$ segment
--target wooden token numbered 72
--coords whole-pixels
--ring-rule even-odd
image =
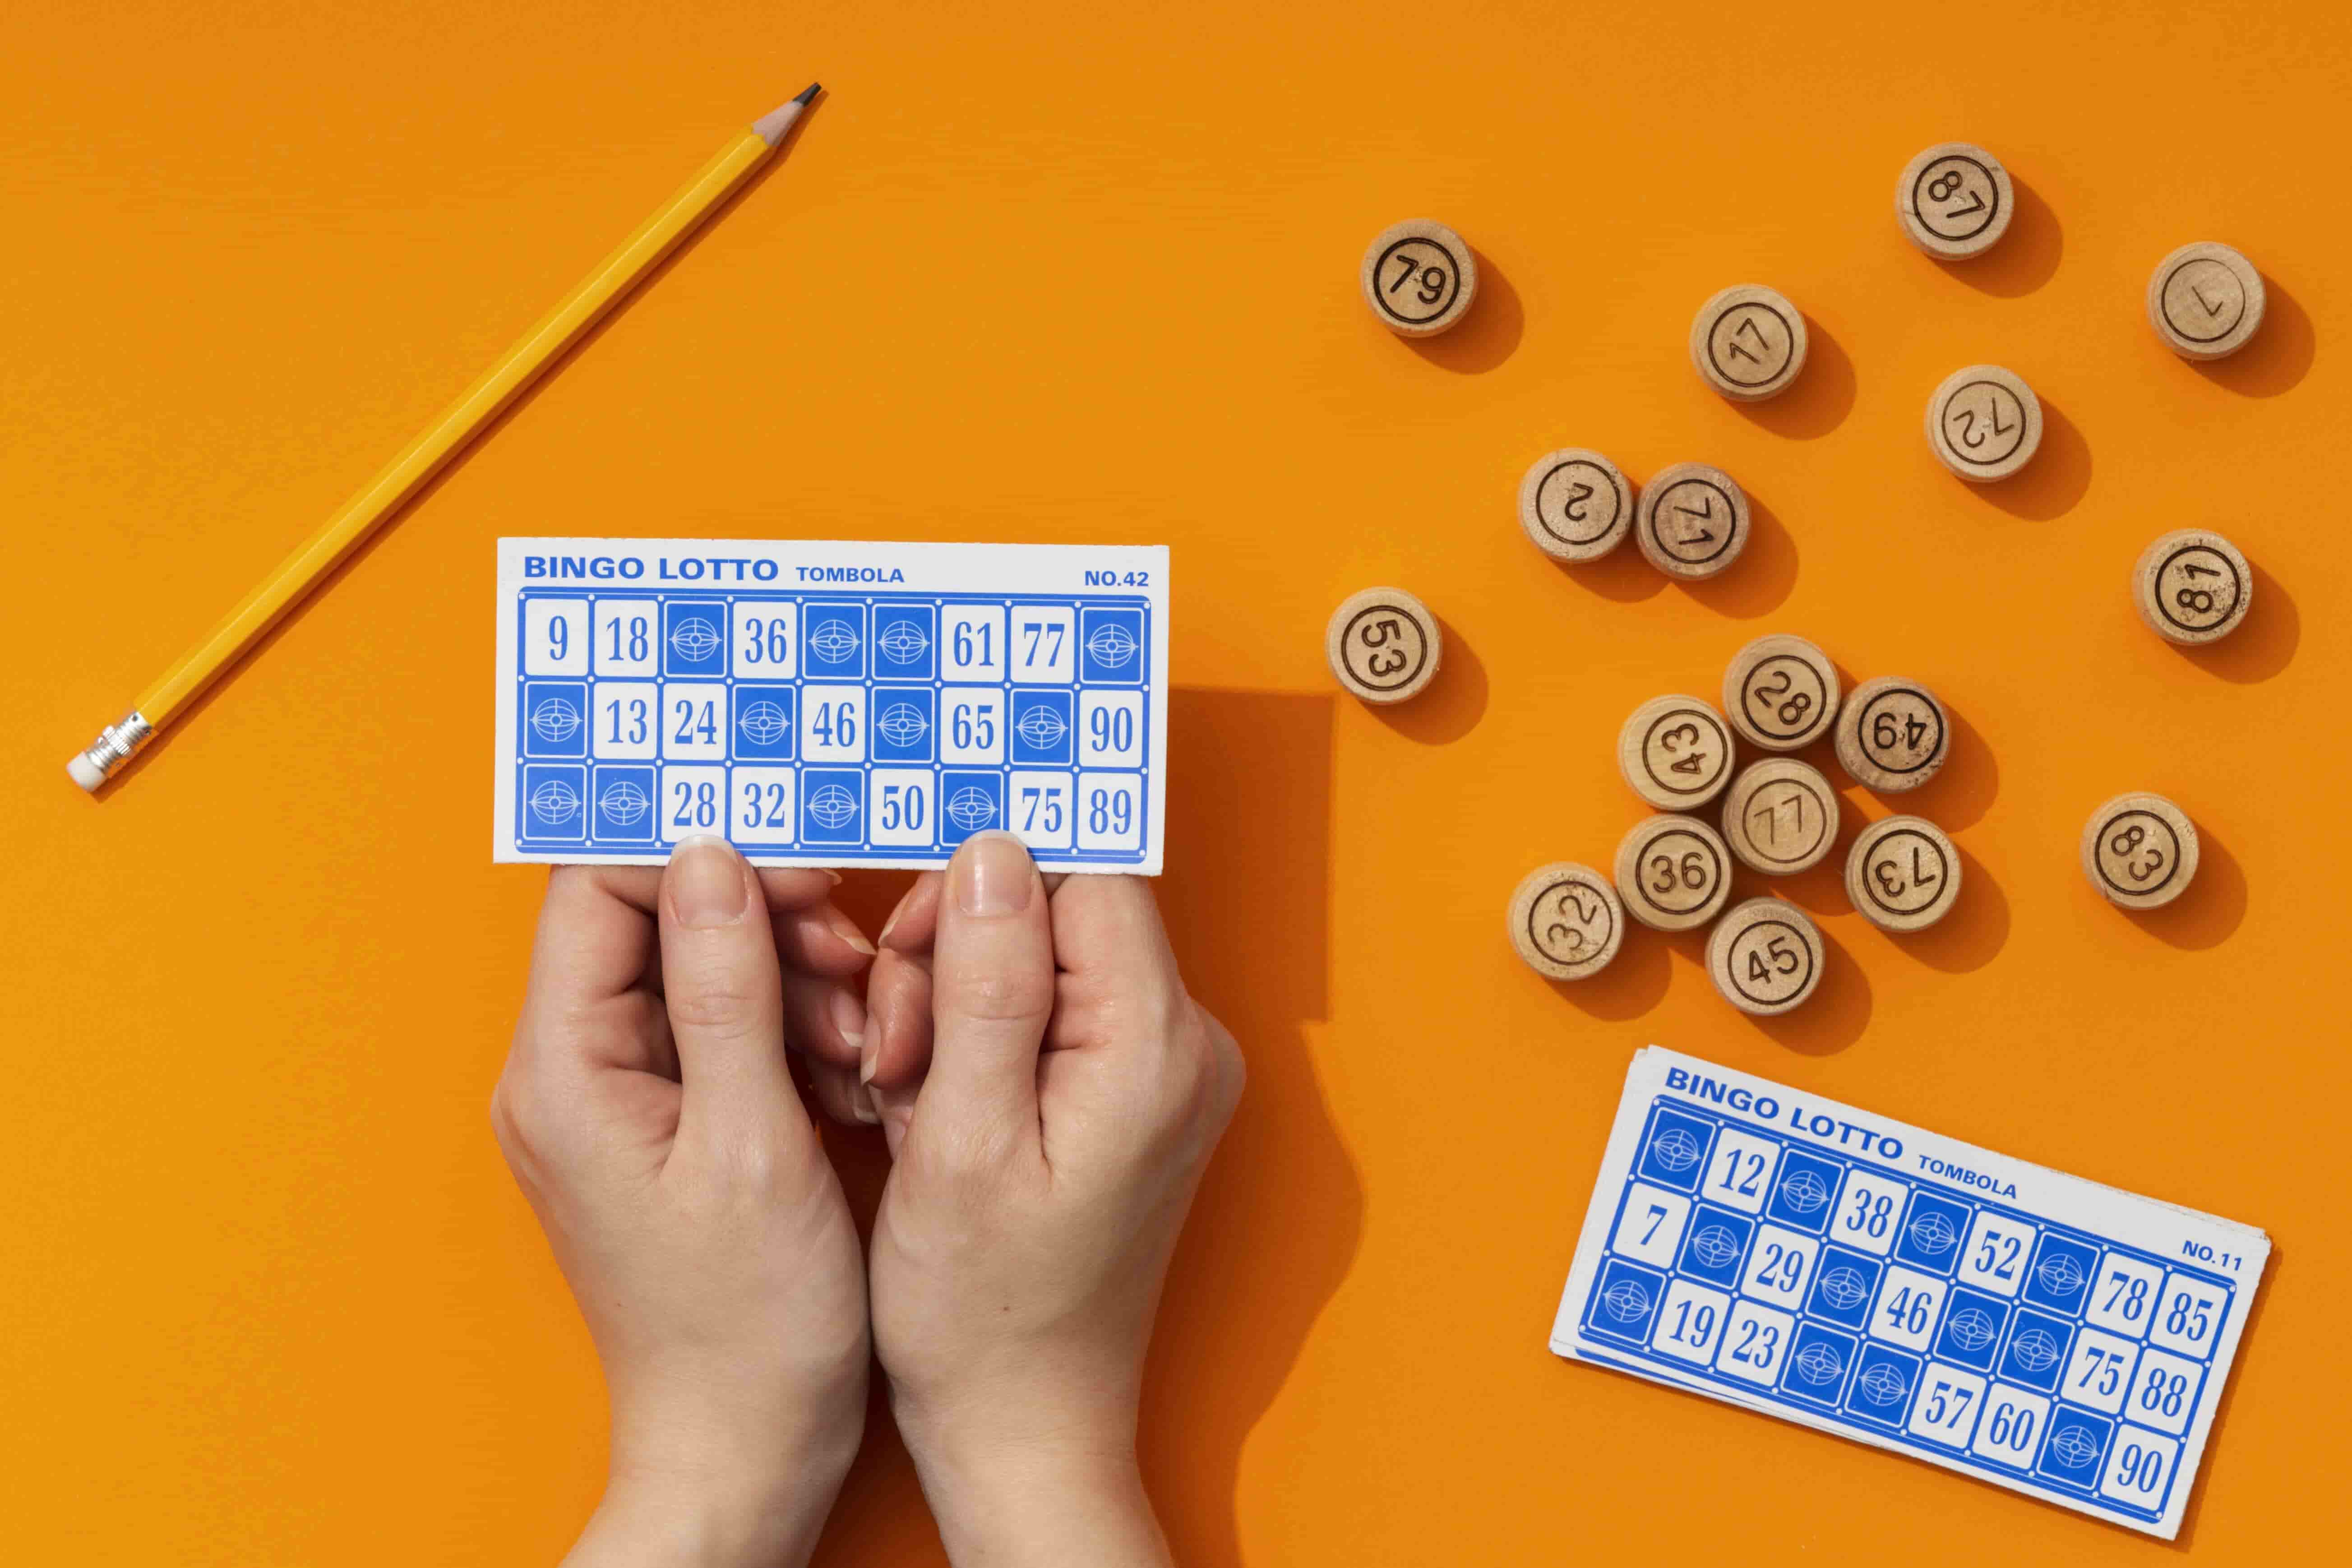
[[[1612,960],[1622,944],[1624,924],[1622,905],[1606,879],[1591,868],[1569,861],[1540,867],[1523,879],[1515,890],[1508,910],[1508,932],[1514,947],[1530,966],[1553,979],[1576,980],[1596,973]]]
[[[1848,896],[1859,912],[1885,931],[1902,932],[1921,930],[1941,920],[1956,901],[1960,883],[1960,865],[1955,846],[1937,826],[1919,816],[1897,816],[1873,824],[1858,835],[1847,858],[1844,876]]]
[[[2200,853],[2197,831],[2188,816],[2164,796],[2147,793],[2131,793],[2113,798],[2093,813],[2084,831],[2080,852],[2085,875],[2105,897],[2122,907],[2146,910],[2167,905],[2185,891],[2196,873]]]

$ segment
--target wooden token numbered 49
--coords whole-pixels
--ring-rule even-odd
[[[1803,316],[1782,294],[1761,285],[1740,285],[1719,291],[1702,305],[1694,321],[1689,342],[1690,357],[1701,378],[1724,396],[1741,401],[1767,400],[1785,390],[1803,369],[1809,342]]]
[[[1442,332],[1455,325],[1471,306],[1476,292],[1476,269],[1471,248],[1453,229],[1433,220],[1415,219],[1393,225],[1376,237],[1365,253],[1360,274],[1364,296],[1381,322],[1402,336],[1423,337]]]
[[[1801,1005],[1817,988],[1826,960],[1826,947],[1817,926],[1801,909],[1775,898],[1748,899],[1727,913],[1710,934],[1706,952],[1708,973],[1720,994],[1737,1008],[1759,1017],[1782,1014]]]
[[[1883,793],[1917,789],[1939,772],[1949,753],[1949,724],[1946,713],[1933,694],[1921,683],[1899,678],[1875,678],[1856,687],[1840,711],[1834,737],[1835,752],[1843,769],[1858,783]]]
[[[1792,758],[1776,757],[1752,763],[1738,774],[1726,795],[1722,816],[1723,835],[1735,857],[1764,875],[1790,875],[1809,869],[1829,855],[1840,821],[1838,799],[1825,777],[1811,765]]]
[[[1941,920],[1956,901],[1962,876],[1958,853],[1950,839],[1934,824],[1918,816],[1895,816],[1873,824],[1857,836],[1846,859],[1844,876],[1847,893],[1855,909],[1882,930],[1902,933],[1924,929]]]
[[[1924,149],[1904,168],[1896,187],[1896,210],[1903,231],[1919,248],[1938,258],[1951,260],[1969,258],[1989,249],[2004,235],[2014,215],[2014,195],[2009,174],[1997,158],[1982,148],[1965,142],[1948,142]]]
[[[2103,895],[2119,906],[2133,909],[2154,909],[2170,903],[2188,889],[2199,864],[2199,839],[2190,818],[2165,797],[2146,792],[2116,796],[2094,812],[2084,831],[2080,850],[2085,874]]]
[[[2252,587],[2250,564],[2233,544],[2219,534],[2200,530],[2182,530],[2161,535],[2143,552],[2134,570],[2134,600],[2144,620],[2161,636],[2178,644],[2195,645],[2216,641],[2237,628],[2252,605]]]
[[[1668,812],[1695,809],[1714,798],[1730,779],[1734,752],[1732,731],[1714,708],[1693,697],[1671,695],[1653,699],[1636,709],[1621,730],[1618,751],[1621,770],[1629,785],[1648,804]]]
[[[1744,550],[1749,532],[1749,505],[1743,490],[1726,472],[1705,464],[1682,461],[1659,471],[1641,490],[1634,532],[1640,552],[1658,570],[1682,580],[1699,580],[1714,576],[1729,566]]]
[[[1365,701],[1381,704],[1402,702],[1418,694],[1437,673],[1442,649],[1437,620],[1419,599],[1401,589],[1377,586],[1353,595],[1336,609],[1327,627],[1327,658],[1341,685]]]
[[[1841,688],[1835,669],[1821,648],[1801,637],[1774,633],[1753,640],[1736,653],[1726,672],[1723,691],[1725,711],[1740,734],[1758,746],[1774,752],[1794,751],[1821,737],[1836,719]]]
[[[1538,548],[1562,563],[1580,563],[1599,559],[1618,548],[1631,529],[1635,512],[1632,488],[1618,467],[1597,451],[1566,447],[1545,455],[1528,470],[1518,492],[1518,514],[1523,530]]]
[[[1510,940],[1521,957],[1539,973],[1558,980],[1586,978],[1607,966],[1622,945],[1624,910],[1610,882],[1598,872],[1579,863],[1559,862],[1538,868],[1521,881],[1512,897],[1507,916]]]
[[[1732,874],[1731,858],[1721,837],[1704,821],[1685,816],[1660,815],[1639,823],[1622,838],[1614,860],[1615,883],[1625,911],[1652,929],[1671,931],[1688,930],[1707,923],[1727,901]]]
[[[2037,396],[2022,379],[2002,367],[1982,363],[1958,370],[1938,385],[1927,405],[1926,431],[1933,453],[1951,472],[1970,482],[1988,483],[2010,477],[2023,468],[2036,453],[2043,432],[2043,415]]]
[[[2147,295],[2147,316],[2160,339],[2178,354],[2196,361],[2223,358],[2242,349],[2261,326],[2267,299],[2260,273],[2242,253],[2224,244],[2201,242],[2182,247],[2163,258],[2152,274]]]

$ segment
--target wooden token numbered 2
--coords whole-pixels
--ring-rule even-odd
[[[2216,641],[2236,629],[2251,608],[2252,587],[2250,563],[2232,543],[2219,534],[2200,530],[2180,530],[2160,536],[2143,552],[2134,570],[2134,601],[2146,623],[2161,636],[2178,644],[2197,645]]]
[[[1558,560],[1574,564],[1600,559],[1618,548],[1631,530],[1635,511],[1632,487],[1617,466],[1597,451],[1566,447],[1545,455],[1528,470],[1519,489],[1518,514],[1523,530],[1538,549]]]
[[[1621,948],[1624,927],[1624,910],[1610,882],[1594,869],[1573,862],[1558,862],[1537,868],[1519,883],[1511,900],[1507,917],[1510,940],[1521,957],[1538,972],[1554,979],[1577,981],[1606,968]]]
[[[1761,898],[1748,900],[1727,913],[1709,936],[1706,952],[1708,973],[1721,995],[1743,1012],[1760,1016],[1777,1016],[1801,1005],[1818,986],[1826,960],[1826,947],[1818,928],[1803,911],[1780,899]]]
[[[1691,359],[1701,378],[1722,395],[1739,401],[1759,401],[1775,396],[1792,384],[1803,368],[1809,345],[1803,315],[1780,292],[1761,285],[1740,285],[1719,291],[1702,305],[1694,321],[1688,343]]]
[[[1906,237],[1929,255],[1947,260],[1966,259],[1988,251],[2005,233],[2013,216],[2014,198],[2011,178],[2000,161],[1984,149],[1966,142],[1948,142],[1926,148],[1906,165],[1898,180],[1895,198],[1898,219]]]
[[[1670,931],[1688,930],[1707,923],[1727,901],[1731,880],[1731,858],[1722,837],[1708,824],[1691,816],[1661,814],[1636,825],[1621,841],[1614,860],[1615,883],[1624,909],[1634,919],[1654,929]]]
[[[1693,697],[1671,695],[1653,699],[1636,709],[1621,730],[1618,751],[1621,770],[1629,786],[1648,804],[1666,812],[1695,809],[1718,795],[1731,776],[1735,743],[1729,727],[1713,707]]]
[[[1826,858],[1836,837],[1840,818],[1838,799],[1825,777],[1811,765],[1791,758],[1775,757],[1751,764],[1737,776],[1725,797],[1722,817],[1723,836],[1734,855],[1751,868],[1766,875],[1790,875],[1809,869]]]
[[[1402,336],[1418,337],[1435,335],[1454,327],[1469,309],[1476,293],[1476,269],[1471,248],[1453,229],[1433,220],[1417,219],[1395,224],[1377,236],[1366,251],[1360,273],[1364,296],[1381,322]]]
[[[2095,810],[2084,831],[2080,851],[2085,875],[2105,897],[2121,907],[2142,910],[2158,908],[2175,900],[2192,881],[2199,863],[2199,839],[2191,820],[2167,798],[2150,793],[2133,793],[2117,796]]]
[[[1988,483],[2010,477],[2023,468],[2036,453],[2043,433],[2043,415],[2037,396],[2021,378],[2002,367],[1979,363],[1955,372],[1935,389],[1926,411],[1926,432],[1932,451],[1952,473],[1970,482]]]
[[[1844,879],[1848,896],[1857,910],[1883,930],[1901,933],[1924,929],[1943,919],[1956,901],[1960,883],[1960,864],[1955,845],[1937,826],[1922,817],[1899,815],[1871,825],[1857,836],[1845,864]]]
[[[1877,678],[1857,686],[1840,711],[1833,741],[1842,767],[1857,782],[1880,792],[1899,792],[1917,788],[1939,773],[1949,752],[1949,722],[1939,702],[1923,684],[1900,678]]]
[[[1443,651],[1437,621],[1423,604],[1409,593],[1389,586],[1362,590],[1340,604],[1327,626],[1327,658],[1341,685],[1365,701],[1381,704],[1402,702],[1418,694],[1435,675]]]
[[[2185,246],[2167,256],[2152,273],[2147,294],[2147,311],[2158,336],[2178,354],[2196,361],[2223,358],[2242,348],[2261,326],[2267,298],[2260,273],[2242,253],[2224,244],[2201,242]]]
[[[1738,558],[1748,541],[1750,521],[1748,501],[1740,487],[1724,471],[1705,464],[1683,461],[1660,471],[1643,488],[1638,503],[1635,539],[1642,554],[1658,570],[1681,580],[1701,580],[1718,574]]]
[[[1724,710],[1742,736],[1763,749],[1778,752],[1794,751],[1821,737],[1834,721],[1839,707],[1840,683],[1833,666],[1820,647],[1802,638],[1782,633],[1760,637],[1739,649],[1727,667],[1723,688]]]

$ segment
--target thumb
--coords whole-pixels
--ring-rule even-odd
[[[931,1063],[916,1104],[917,1125],[942,1126],[951,1135],[1037,1138],[1036,1078],[1039,1051],[1055,1000],[1055,971],[1048,900],[1028,849],[1011,834],[994,830],[966,840],[950,865],[939,909],[932,971],[933,1048]]]
[[[782,980],[766,905],[749,866],[725,839],[705,836],[687,839],[677,847],[663,877],[658,910],[663,984],[684,1088],[677,1142],[720,1147],[747,1147],[814,1136],[788,1074],[782,1035]]]

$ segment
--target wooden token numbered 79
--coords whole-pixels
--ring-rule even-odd
[[[1785,634],[1771,634],[1753,640],[1737,652],[1727,669],[1722,694],[1726,713],[1740,734],[1756,745],[1773,752],[1793,751],[1811,742],[1828,731],[1839,712],[1840,683],[1834,668],[1821,648],[1803,638]]]
[[[1638,503],[1635,539],[1642,554],[1658,570],[1681,580],[1700,580],[1715,576],[1737,560],[1748,542],[1750,520],[1748,500],[1740,487],[1724,471],[1705,464],[1682,461],[1659,471],[1643,489]]]
[[[1689,340],[1690,357],[1701,378],[1722,395],[1739,401],[1757,401],[1774,397],[1795,381],[1807,358],[1808,338],[1803,316],[1789,300],[1772,289],[1759,285],[1740,285],[1719,291],[1702,305],[1694,321]]]
[[[1764,875],[1790,875],[1808,870],[1827,857],[1836,836],[1840,820],[1839,801],[1825,777],[1809,764],[1792,758],[1776,757],[1752,763],[1737,776],[1725,797],[1722,817],[1724,837],[1735,857]]]
[[[1513,946],[1531,967],[1553,979],[1574,980],[1588,977],[1607,966],[1622,946],[1624,926],[1623,908],[1609,881],[1594,869],[1570,861],[1540,866],[1517,885],[1508,908],[1508,931]]]
[[[1660,815],[1639,823],[1622,838],[1614,860],[1615,883],[1625,910],[1634,919],[1654,929],[1670,931],[1688,930],[1707,923],[1727,901],[1731,881],[1731,858],[1721,837],[1704,821],[1685,816]]]
[[[1818,985],[1826,960],[1826,946],[1816,924],[1796,906],[1770,897],[1748,900],[1727,913],[1710,934],[1706,953],[1708,972],[1719,993],[1736,1007],[1753,1016],[1769,1016],[1788,1012],[1806,1000]]]
[[[1372,239],[1361,263],[1360,279],[1366,300],[1383,324],[1402,336],[1422,337],[1441,333],[1456,324],[1470,307],[1475,296],[1477,281],[1475,259],[1468,245],[1449,226],[1431,219],[1413,219],[1391,226]]]
[[[1629,785],[1648,804],[1667,812],[1694,809],[1715,798],[1730,778],[1734,755],[1733,733],[1716,710],[1698,699],[1678,695],[1655,698],[1637,707],[1621,730],[1618,751],[1621,770]]]
[[[2133,793],[2114,797],[2093,813],[2084,831],[2080,852],[2085,874],[2103,895],[2121,907],[2142,910],[2158,908],[2176,900],[2192,881],[2199,864],[2199,838],[2191,820],[2167,798],[2149,793]]]
[[[2251,607],[2252,586],[2250,563],[2233,544],[2221,535],[2201,530],[2180,530],[2158,537],[2141,554],[2134,571],[2134,600],[2143,618],[2158,634],[2178,644],[2197,645],[2216,641],[2237,628]]]
[[[1361,591],[1340,604],[1327,626],[1327,658],[1342,686],[1365,701],[1381,704],[1402,702],[1419,693],[1437,673],[1442,649],[1437,620],[1421,601],[1400,588],[1380,587]]]
[[[1881,792],[1908,791],[1918,787],[1938,773],[1949,753],[1949,722],[1939,702],[1922,683],[1890,676],[1863,682],[1846,700],[1837,721],[1833,745],[1842,766],[1856,782]]]
[[[1960,883],[1960,864],[1955,846],[1940,828],[1922,817],[1898,815],[1873,824],[1857,836],[1845,864],[1844,879],[1848,896],[1857,910],[1884,931],[1905,932],[1924,929],[1941,920],[1956,901]]]

